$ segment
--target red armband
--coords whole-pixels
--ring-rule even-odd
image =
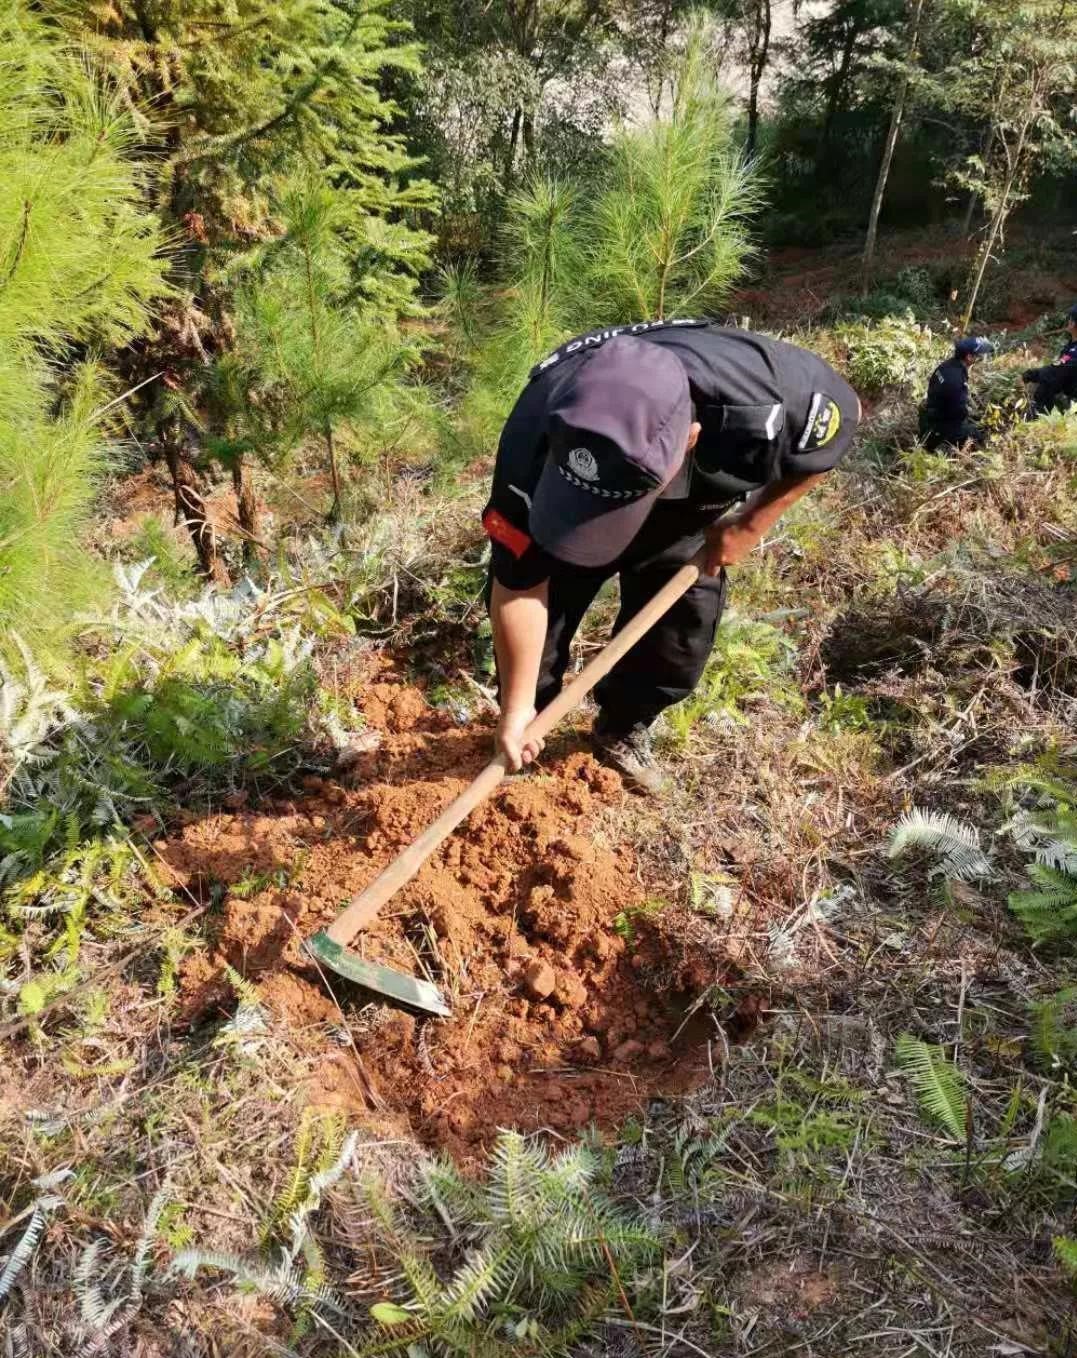
[[[489,538],[503,546],[518,560],[532,545],[532,539],[524,532],[510,523],[500,512],[489,508],[483,516],[482,523]]]

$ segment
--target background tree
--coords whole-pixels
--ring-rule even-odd
[[[719,0],[717,11],[722,26],[732,38],[733,49],[744,69],[748,80],[747,121],[745,149],[748,156],[755,155],[758,145],[760,121],[760,100],[763,81],[768,69],[776,8],[781,8],[781,0]]]
[[[598,176],[579,186],[538,176],[511,198],[503,242],[503,277],[486,295],[486,313],[467,292],[467,275],[453,275],[452,297],[457,320],[480,331],[473,355],[475,378],[461,411],[467,454],[486,451],[533,364],[567,335],[604,325],[717,310],[752,256],[750,222],[761,201],[761,179],[735,143],[733,102],[717,86],[704,26],[694,29],[675,71],[667,115],[616,130]]]
[[[979,35],[978,51],[956,68],[952,96],[956,109],[986,124],[984,155],[969,158],[959,179],[983,201],[990,217],[969,273],[962,328],[970,325],[988,265],[995,253],[1014,207],[1026,196],[1033,167],[1049,156],[1072,163],[1077,157],[1077,132],[1073,127],[1072,102],[1077,86],[1077,0],[981,0],[972,8]]]
[[[177,506],[191,529],[205,574],[221,579],[223,572],[203,501],[198,464],[204,449],[200,411],[216,359],[235,337],[224,264],[278,231],[272,217],[274,194],[282,180],[307,173],[321,174],[334,192],[346,193],[354,225],[351,267],[354,297],[380,317],[388,306],[401,314],[414,309],[417,275],[427,262],[427,238],[415,221],[435,200],[400,135],[391,129],[397,111],[380,86],[387,73],[418,70],[418,48],[402,39],[405,25],[389,16],[387,0],[240,0],[224,14],[214,0],[163,0],[156,4],[75,0],[51,11],[70,34],[89,46],[103,67],[113,72],[134,107],[151,110],[152,120],[139,114],[144,142],[157,167],[155,200],[163,221],[180,240],[170,277],[177,300],[160,318],[156,333],[125,369],[132,384],[163,370],[168,382],[148,390],[141,411],[145,436],[165,457],[173,476]],[[239,510],[245,539],[257,538],[252,496],[240,496]],[[230,468],[243,481],[243,453],[235,453]]]
[[[133,117],[115,91],[94,80],[79,61],[18,0],[1,0],[0,47],[4,52],[0,96],[0,423],[0,636],[8,641],[14,628],[31,640],[46,638],[91,598],[100,576],[80,544],[106,458],[104,437],[118,400],[98,360],[102,351],[147,329],[154,300],[164,297],[162,235],[146,201],[144,179],[132,156],[137,141]]]
[[[703,32],[695,33],[676,77],[670,115],[639,128],[623,129],[614,137],[607,180],[595,197],[580,236],[588,267],[588,291],[592,315],[604,323],[709,311],[718,306],[744,268],[750,252],[748,223],[761,201],[758,176],[734,146],[732,102],[720,90],[709,66]]]
[[[374,391],[400,375],[419,355],[416,343],[403,339],[395,323],[400,299],[384,278],[365,296],[356,287],[353,264],[368,225],[363,213],[352,212],[351,191],[332,190],[310,175],[287,189],[276,211],[284,231],[253,255],[236,299],[237,342],[217,363],[212,393],[222,431],[213,448],[234,467],[248,451],[279,467],[312,437],[321,444],[331,486],[330,522],[340,522],[344,490],[340,441],[342,425],[354,429],[371,410]]]
[[[881,158],[867,227],[862,266],[862,291],[866,293],[869,289],[875,254],[879,220],[888,180],[909,94],[910,86],[918,64],[920,35],[926,0],[909,0],[908,32],[904,63],[897,73],[893,107]]]

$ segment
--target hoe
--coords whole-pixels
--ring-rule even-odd
[[[317,962],[344,977],[395,1002],[436,1015],[447,1016],[452,1012],[438,989],[430,983],[358,957],[348,947],[358,933],[374,919],[385,903],[407,884],[454,829],[495,790],[509,771],[503,754],[498,756],[444,809],[434,822],[363,890],[353,898],[329,928],[314,935],[305,944],[307,951]],[[555,699],[527,727],[526,737],[545,737],[563,717],[576,708],[597,683],[700,577],[702,555],[682,567]]]

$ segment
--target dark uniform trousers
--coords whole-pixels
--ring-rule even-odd
[[[626,732],[636,725],[649,725],[665,708],[688,697],[699,682],[713,646],[726,595],[726,572],[698,580],[596,686],[595,695],[609,729]],[[702,529],[688,533],[675,531],[675,511],[660,503],[629,549],[609,567],[590,571],[558,563],[549,581],[549,622],[537,689],[536,706],[541,710],[559,693],[569,661],[571,643],[589,606],[606,580],[619,576],[621,599],[614,634],[700,550],[704,541]]]
[[[919,437],[926,450],[933,452],[942,447],[948,446],[959,448],[970,441],[977,447],[982,447],[986,441],[984,429],[969,419],[958,421],[941,421],[936,418],[927,409],[921,409],[919,417]]]

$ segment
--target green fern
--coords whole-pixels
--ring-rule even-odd
[[[908,1075],[924,1116],[942,1126],[954,1140],[965,1141],[969,1108],[968,1095],[963,1078],[954,1065],[948,1061],[940,1048],[922,1041],[909,1034],[902,1034],[896,1041],[895,1054],[899,1067]]]
[[[905,814],[891,833],[889,857],[897,858],[911,848],[922,848],[940,857],[940,868],[948,877],[964,880],[988,877],[992,872],[990,861],[981,847],[978,829],[947,814],[915,808]]]
[[[1077,943],[1077,877],[1066,872],[1039,864],[1031,864],[1028,871],[1036,888],[1011,892],[1008,898],[1009,906],[1037,945],[1060,945]]]
[[[224,971],[229,982],[236,993],[241,1006],[246,1006],[250,1008],[259,1008],[261,1004],[261,998],[257,986],[238,973],[230,964],[225,964]]]
[[[604,1160],[584,1143],[557,1155],[514,1132],[502,1132],[493,1149],[486,1181],[466,1179],[447,1161],[430,1162],[419,1171],[420,1203],[450,1225],[462,1257],[445,1276],[420,1238],[402,1219],[380,1185],[368,1182],[363,1190],[376,1228],[398,1260],[401,1276],[392,1303],[413,1321],[407,1339],[442,1354],[499,1358],[524,1348],[531,1353],[562,1352],[565,1344],[588,1333],[617,1293],[608,1260],[613,1257],[626,1287],[660,1248],[655,1235],[604,1195],[600,1182]],[[359,1352],[372,1354],[394,1351],[395,1329]]]
[[[1077,987],[1068,987],[1033,1005],[1030,1043],[1038,1064],[1046,1071],[1066,1070],[1077,1066]]]

